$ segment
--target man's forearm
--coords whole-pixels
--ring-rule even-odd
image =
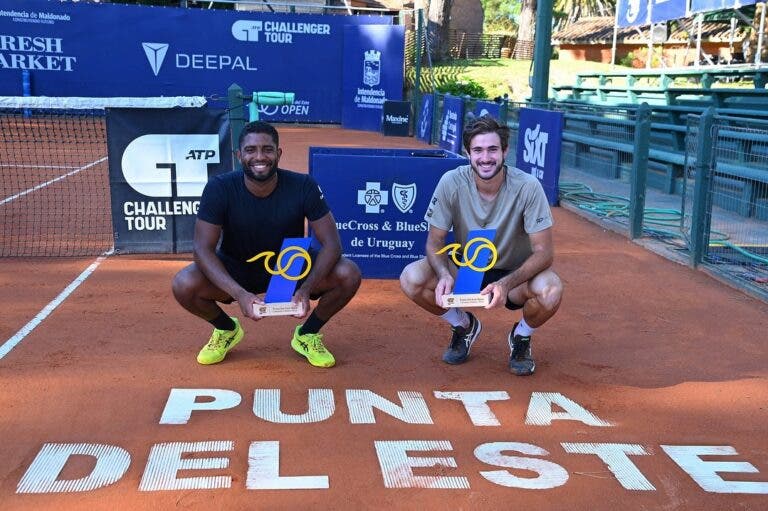
[[[341,257],[341,247],[337,245],[324,245],[318,252],[314,262],[312,264],[311,270],[306,279],[302,285],[311,290],[315,283],[321,280],[330,273]]]
[[[501,279],[507,285],[509,289],[513,289],[521,284],[530,280],[535,276],[550,267],[553,261],[553,257],[550,253],[540,252],[535,252],[529,256],[519,268]]]

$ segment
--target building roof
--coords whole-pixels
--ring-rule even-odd
[[[587,17],[575,21],[552,35],[552,45],[571,44],[612,44],[615,19],[614,17]],[[685,43],[691,40],[695,41],[697,26],[695,19],[691,17],[669,23],[671,31],[665,43]],[[730,42],[730,23],[719,21],[703,21],[702,26],[702,41],[711,42]],[[647,44],[649,26],[642,27],[619,27],[617,33],[617,44]],[[734,32],[734,42],[741,42],[747,35],[746,28],[742,25],[738,25]],[[685,26],[689,26],[694,33],[690,34],[685,30]]]

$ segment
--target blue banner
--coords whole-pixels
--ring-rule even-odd
[[[651,22],[655,23],[682,18],[686,17],[687,0],[652,0],[651,11]]]
[[[713,11],[736,8],[757,3],[757,0],[690,0],[690,13],[696,13]]]
[[[519,115],[519,126],[516,156],[516,167],[527,173],[534,175],[541,183],[547,196],[550,205],[558,205],[560,159],[564,114],[560,112],[528,108],[521,108]]]
[[[455,153],[460,154],[462,149],[462,135],[464,111],[464,104],[462,98],[446,94],[444,98],[443,106],[438,135],[438,146],[444,149]]]
[[[401,100],[403,87],[404,26],[383,26],[369,25],[344,27],[344,46],[342,126],[346,128],[373,131],[380,131],[382,124],[382,108],[385,100]]]
[[[261,117],[265,121],[340,122],[342,107],[342,68],[344,27],[359,25],[391,25],[391,17],[268,13],[109,4],[47,2],[42,0],[0,0],[0,95],[21,95],[21,70],[31,70],[32,96],[175,96],[180,95],[225,96],[230,85],[236,83],[247,90],[295,92],[294,105],[262,106]],[[383,55],[400,62],[401,76],[403,52],[398,55]]]
[[[442,175],[447,171],[467,163],[467,158],[439,149],[391,149],[310,147],[309,171],[321,187],[334,216],[342,242],[343,255],[356,262],[365,278],[397,278],[407,264],[424,257],[428,225],[424,218],[433,191]]]
[[[616,26],[621,27],[640,26],[649,24],[649,4],[650,0],[618,0],[618,13],[616,21]]]
[[[426,94],[422,96],[422,102],[421,109],[419,113],[418,121],[416,132],[416,137],[424,142],[428,144],[432,144],[432,128],[434,108],[434,94]]]
[[[473,114],[477,117],[488,115],[494,118],[498,121],[501,121],[501,106],[499,103],[488,101],[481,101],[476,102]]]

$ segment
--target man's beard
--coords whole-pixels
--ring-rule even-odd
[[[269,180],[276,173],[277,169],[277,165],[273,164],[269,171],[266,175],[257,175],[251,170],[249,166],[243,166],[243,170],[246,176],[251,179],[258,182],[265,182]]]
[[[492,175],[485,177],[480,174],[477,169],[474,165],[472,165],[472,169],[477,176],[478,177],[482,180],[487,181],[492,179],[504,168],[505,164],[503,162],[499,164],[498,164],[495,170]]]

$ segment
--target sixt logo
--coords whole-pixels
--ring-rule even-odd
[[[534,129],[527,128],[524,135],[524,146],[523,158],[525,162],[537,166],[543,167],[545,164],[546,147],[548,142],[548,133],[541,131],[541,127],[538,123]]]
[[[143,42],[142,46],[148,61],[155,76],[158,76],[166,55],[170,45],[166,43],[159,43]]]

